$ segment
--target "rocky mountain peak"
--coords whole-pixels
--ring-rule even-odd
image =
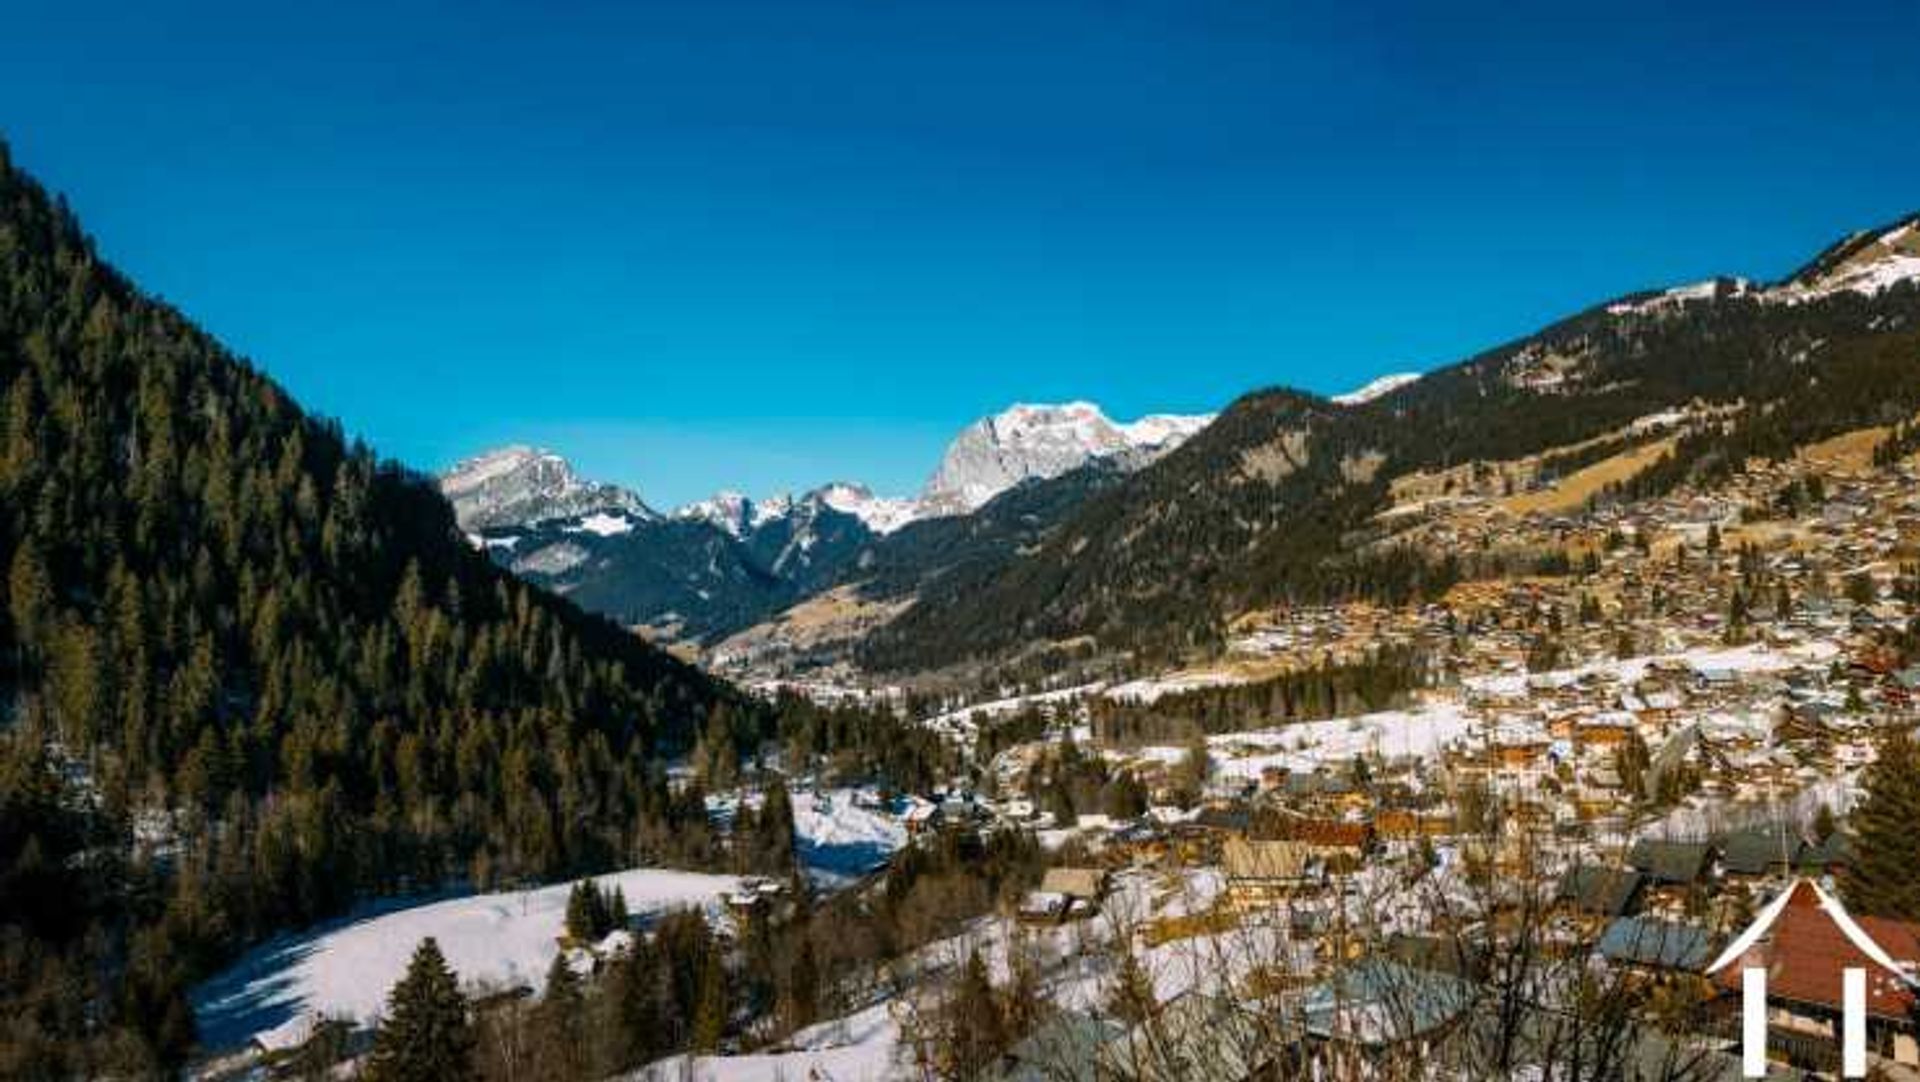
[[[596,512],[618,512],[641,518],[655,517],[636,493],[620,486],[587,482],[578,476],[566,459],[551,451],[524,445],[512,445],[483,453],[458,463],[439,477],[439,487],[452,505],[460,527],[470,532],[489,528],[518,526],[551,519],[581,516]]]
[[[954,439],[922,493],[921,502],[931,514],[969,513],[1002,492],[1026,480],[1050,478],[1073,470],[1096,458],[1144,452],[1147,459],[1171,449],[1212,420],[1212,416],[1151,415],[1127,424],[1115,423],[1097,405],[1082,400],[1060,404],[1019,404],[969,425]]]

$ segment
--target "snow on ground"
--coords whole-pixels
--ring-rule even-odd
[[[1774,649],[1762,644],[1728,648],[1703,648],[1672,654],[1603,661],[1575,668],[1536,673],[1515,672],[1467,678],[1461,682],[1471,691],[1512,696],[1526,693],[1531,683],[1547,686],[1565,686],[1589,675],[1610,675],[1620,683],[1633,683],[1643,678],[1655,662],[1683,665],[1697,672],[1720,671],[1747,674],[1778,673],[1809,664],[1825,664],[1838,655],[1838,647],[1823,641],[1785,649]]]
[[[1344,766],[1360,755],[1379,756],[1389,760],[1436,757],[1448,743],[1467,734],[1474,723],[1462,706],[1451,699],[1436,696],[1414,708],[1312,721],[1292,722],[1276,727],[1219,734],[1207,738],[1215,777],[1257,780],[1264,769],[1271,766],[1307,773],[1320,766]],[[1171,765],[1184,759],[1188,753],[1184,746],[1154,745],[1115,753],[1116,757],[1154,759]]]
[[[1467,734],[1472,724],[1467,712],[1456,702],[1438,699],[1414,708],[1318,721],[1296,723],[1278,728],[1223,735],[1208,740],[1215,760],[1215,776],[1256,778],[1269,766],[1284,767],[1295,772],[1307,772],[1321,766],[1343,766],[1360,755],[1379,756],[1389,760],[1434,757],[1450,742]]]
[[[922,947],[899,965],[914,987],[937,990],[971,952],[978,949],[996,985],[1010,980],[1012,951],[1019,939],[1040,963],[1042,993],[1050,1003],[1069,1009],[1090,1009],[1105,1001],[1112,983],[1111,956],[1101,948],[1123,931],[1130,932],[1146,920],[1205,912],[1212,907],[1224,885],[1218,873],[1207,868],[1176,876],[1138,871],[1120,873],[1099,917],[1047,928],[1024,927],[1000,916],[974,921],[963,933]],[[797,1033],[783,1049],[735,1056],[674,1057],[627,1076],[628,1082],[692,1079],[698,1082],[780,1082],[806,1079],[864,1082],[920,1077],[904,1059],[895,1005],[884,999]],[[1192,937],[1138,950],[1162,1002],[1195,987],[1217,988],[1244,975],[1260,959],[1273,957],[1270,928]]]
[[[673,1057],[627,1076],[629,1082],[646,1082],[689,1079],[695,1082],[796,1082],[803,1079],[823,1079],[835,1082],[880,1082],[887,1079],[911,1077],[893,1064],[901,1034],[885,1002],[796,1033],[785,1051],[729,1056]]]
[[[1058,705],[1101,691],[1105,686],[1103,681],[1048,691],[1016,696],[963,707],[925,719],[920,724],[954,740],[971,744],[981,722],[1014,715],[1030,707]]]
[[[1330,400],[1340,405],[1351,406],[1364,404],[1421,379],[1421,373],[1398,373],[1381,376],[1352,391],[1332,396]]]
[[[633,527],[633,520],[624,515],[596,512],[585,517],[576,525],[567,527],[567,532],[584,532],[603,537],[617,536],[631,531]]]
[[[391,900],[306,931],[280,936],[247,953],[236,964],[194,990],[193,1000],[202,1043],[215,1050],[239,1047],[256,1038],[271,1047],[297,1037],[315,1012],[367,1021],[381,1010],[390,987],[402,976],[412,952],[424,937],[435,936],[449,963],[466,985],[540,987],[556,953],[571,882],[530,890],[455,897],[399,909]],[[740,877],[643,868],[596,877],[603,886],[618,886],[635,915],[655,914],[679,906],[700,906],[718,915],[721,897],[740,886]]]
[[[1161,676],[1136,679],[1109,689],[1106,693],[1108,699],[1150,706],[1165,695],[1207,688],[1228,686],[1246,683],[1250,678],[1229,670],[1193,670]]]
[[[886,864],[907,842],[906,830],[899,818],[882,810],[862,806],[853,790],[840,789],[821,792],[803,791],[792,795],[794,820],[800,859],[815,882],[828,887],[842,885]]]

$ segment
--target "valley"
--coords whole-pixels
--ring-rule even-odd
[[[1709,1082],[1764,1077],[1920,1076],[1920,217],[1851,232],[1776,281],[1730,276],[1601,300],[1505,343],[1328,395],[1275,382],[1209,412],[1113,418],[1093,402],[1019,403],[961,427],[911,495],[840,479],[755,498],[729,490],[670,509],[631,486],[583,476],[560,451],[510,443],[431,475],[381,455],[104,259],[75,212],[0,149],[0,556],[0,1077],[437,1080],[880,1079]]]

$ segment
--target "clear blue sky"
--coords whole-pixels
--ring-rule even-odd
[[[1613,5],[1556,17],[1517,4],[1402,6],[1094,2],[555,4],[79,4],[27,1],[0,19],[0,125],[18,160],[69,197],[111,258],[381,451],[427,468],[509,439],[544,443],[668,506],[724,485],[760,492],[847,476],[896,492],[918,487],[954,428],[1015,400],[1095,399],[1117,416],[1207,409],[1274,382],[1337,391],[1386,370],[1439,365],[1611,294],[1723,272],[1777,276],[1838,234],[1920,207],[1920,3]]]

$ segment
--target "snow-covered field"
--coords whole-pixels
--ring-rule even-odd
[[[805,791],[791,796],[800,860],[815,883],[831,888],[857,878],[887,863],[907,842],[907,832],[899,818],[884,811],[861,806],[853,790]]]
[[[196,990],[194,1002],[204,1044],[215,1049],[233,1048],[261,1035],[265,1044],[297,1039],[314,1013],[344,1014],[365,1020],[378,1011],[420,939],[435,936],[450,964],[468,983],[540,987],[556,952],[570,883],[530,890],[407,902],[384,900],[305,933],[280,937],[248,953],[234,966]],[[903,824],[889,812],[862,806],[853,789],[795,792],[792,797],[799,856],[815,884],[829,888],[843,886],[887,862],[907,841]],[[696,905],[718,913],[720,897],[739,886],[739,877],[657,869],[636,869],[596,878],[602,885],[619,885],[636,916]]]
[[[1120,873],[1099,917],[1082,922],[1047,928],[1022,927],[1003,917],[980,918],[962,934],[924,946],[901,964],[918,988],[937,989],[973,949],[979,951],[997,985],[1009,981],[1016,942],[1038,963],[1042,995],[1064,1009],[1091,1010],[1108,999],[1113,983],[1112,956],[1103,948],[1118,935],[1132,935],[1145,921],[1203,913],[1211,909],[1224,885],[1217,871],[1197,870],[1176,876],[1136,870]],[[736,1056],[673,1057],[627,1076],[628,1082],[665,1082],[689,1078],[701,1082],[786,1082],[805,1079],[864,1082],[921,1077],[907,1061],[895,1004],[883,1000],[800,1032],[781,1049]],[[1279,958],[1290,949],[1275,927],[1256,925],[1215,934],[1202,934],[1150,946],[1137,940],[1136,949],[1161,1003],[1196,988],[1216,990],[1244,977],[1253,965]]]
[[[1312,721],[1291,722],[1281,726],[1213,735],[1207,741],[1215,778],[1257,779],[1268,766],[1283,767],[1296,772],[1309,772],[1320,766],[1337,767],[1350,764],[1357,755],[1376,756],[1389,760],[1436,757],[1448,743],[1469,733],[1473,721],[1457,702],[1437,695],[1431,701],[1406,709]],[[1115,757],[1155,759],[1172,765],[1189,754],[1184,746],[1154,745],[1110,754]]]
[[[193,999],[202,1042],[213,1050],[238,1047],[256,1038],[271,1046],[298,1038],[315,1013],[368,1020],[381,1010],[390,987],[402,976],[412,952],[424,937],[435,936],[449,963],[466,985],[541,985],[559,947],[570,883],[536,889],[451,898],[405,908],[371,908],[301,933],[278,937],[247,953],[235,965],[195,990]],[[644,868],[598,877],[602,886],[618,886],[636,916],[692,905],[718,912],[722,895],[739,887],[739,877]]]
[[[629,1075],[628,1082],[648,1082],[689,1079],[695,1082],[798,1082],[809,1078],[836,1082],[876,1082],[903,1077],[902,1071],[894,1062],[901,1034],[886,1002],[851,1014],[798,1032],[783,1051],[731,1056],[675,1057]]]
[[[1031,693],[967,706],[925,719],[920,724],[960,743],[971,745],[982,722],[1008,717],[1032,707],[1057,707],[1071,704],[1075,701],[1104,689],[1105,683],[1095,682],[1042,692]]]

